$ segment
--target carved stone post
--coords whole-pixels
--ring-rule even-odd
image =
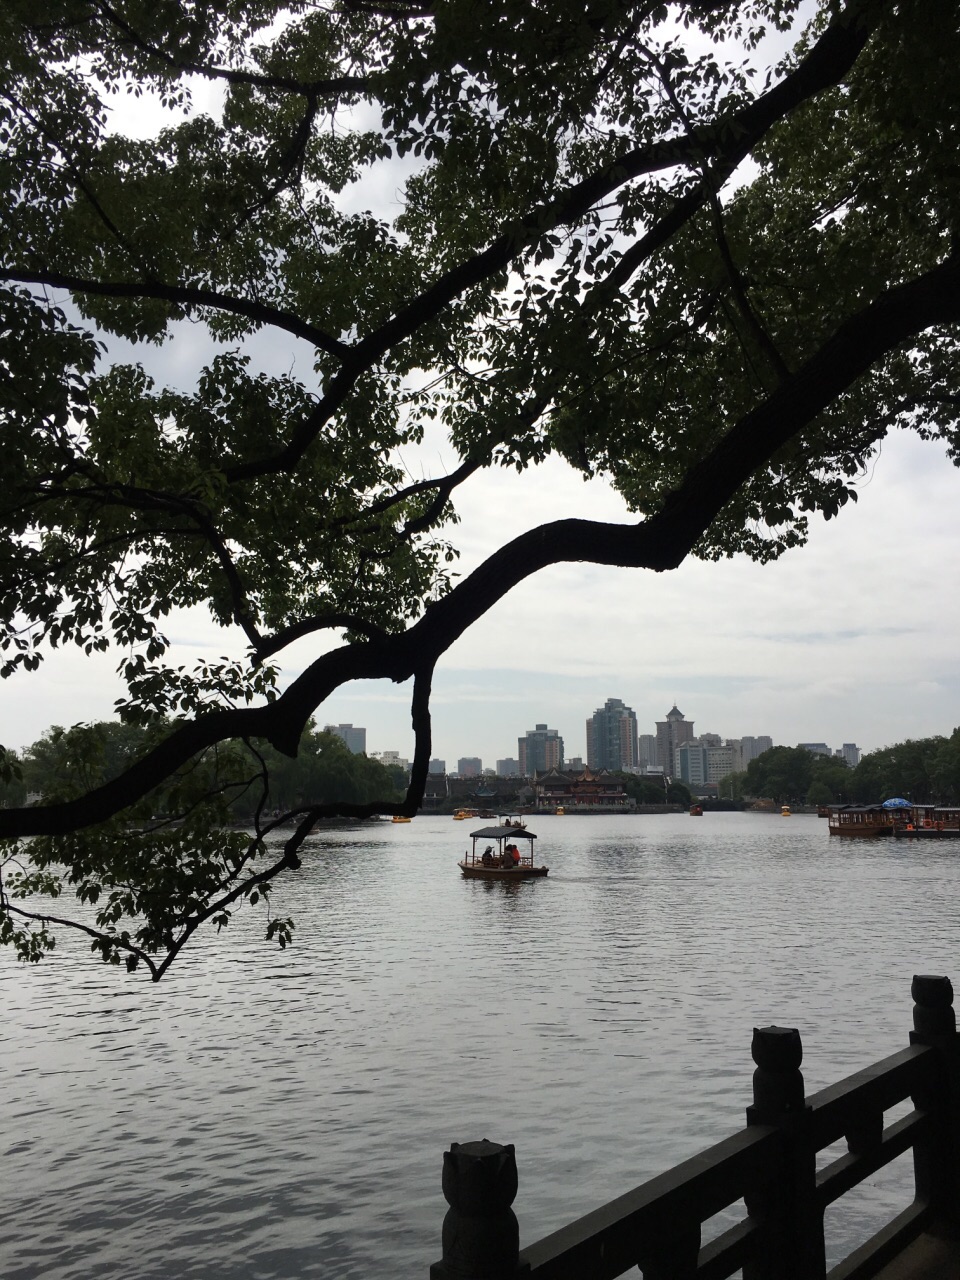
[[[783,1141],[783,1157],[780,1175],[746,1197],[748,1212],[762,1224],[762,1239],[757,1258],[743,1268],[744,1280],[822,1280],[826,1273],[823,1220],[816,1198],[816,1156],[809,1137],[808,1113],[801,1070],[802,1044],[798,1029],[772,1026],[753,1030],[752,1055],[757,1067],[753,1079],[754,1102],[747,1110],[747,1125],[771,1125],[780,1130]]]
[[[953,989],[949,978],[925,975],[913,977],[912,989],[914,1029],[910,1037],[912,1043],[932,1046],[938,1053],[940,1067],[934,1085],[918,1090],[913,1096],[914,1106],[932,1114],[933,1122],[929,1136],[914,1145],[914,1157],[917,1197],[930,1205],[933,1211],[931,1234],[954,1239],[960,1238],[960,1044],[953,1005]]]
[[[484,1140],[452,1145],[444,1155],[442,1189],[449,1206],[442,1228],[442,1260],[430,1267],[430,1280],[511,1280],[523,1274],[519,1264],[519,1226],[511,1206],[519,1188],[514,1146]]]

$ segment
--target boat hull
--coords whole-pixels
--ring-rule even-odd
[[[852,824],[844,825],[830,825],[829,835],[845,838],[852,838],[869,839],[890,836],[894,834],[894,828],[890,825],[880,825],[872,826],[865,824],[856,825]]]
[[[538,878],[546,876],[549,869],[545,866],[535,867],[531,866],[509,867],[490,867],[462,861],[458,864],[464,878],[478,878],[492,880],[514,881],[519,879]]]
[[[910,829],[897,827],[893,833],[897,839],[935,840],[940,839],[955,839],[960,838],[960,828],[920,828]]]

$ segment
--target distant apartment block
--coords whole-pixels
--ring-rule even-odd
[[[410,767],[410,762],[406,759],[400,756],[399,752],[395,750],[387,750],[372,753],[371,758],[376,760],[385,767],[394,767],[409,771]]]
[[[351,752],[355,754],[366,754],[366,728],[347,724],[339,725],[325,725],[325,731],[333,734],[340,738]]]
[[[862,751],[855,743],[844,743],[837,753],[840,757],[844,759],[848,766],[855,769],[862,759]]]
[[[505,778],[522,776],[522,772],[520,768],[519,760],[514,758],[506,758],[496,761],[496,772],[497,776]]]
[[[586,723],[587,753],[588,768],[592,770],[608,769],[612,770],[631,769],[637,766],[638,750],[637,718],[634,711],[617,698],[610,698]]]
[[[429,763],[428,768],[428,773],[438,775],[446,774],[446,763],[444,759],[432,758]]]
[[[457,770],[460,777],[465,778],[479,777],[482,773],[482,762],[481,758],[468,757],[470,758],[459,758],[458,763]]]
[[[638,766],[641,771],[660,764],[657,748],[656,735],[648,734],[641,734],[638,738]]]
[[[749,762],[774,746],[771,736],[745,736],[741,738],[742,765],[745,769]]]
[[[706,782],[711,783],[718,783],[737,769],[736,761],[739,755],[739,749],[735,750],[731,744],[716,743],[706,746]]]
[[[581,756],[568,759],[564,767],[565,771],[571,773],[583,773],[586,767],[585,762]]]
[[[805,749],[812,754],[830,757],[833,755],[832,749],[826,744],[822,742],[804,742],[797,744],[799,748]]]
[[[548,728],[547,724],[537,724],[534,730],[527,731],[525,735],[518,739],[519,773],[525,777],[532,777],[536,774],[556,768],[562,768],[564,764],[563,741],[557,730]]]

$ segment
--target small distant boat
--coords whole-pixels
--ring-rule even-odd
[[[565,816],[565,808],[562,806],[558,806],[555,812],[557,816]]]
[[[499,825],[481,828],[471,833],[472,846],[458,865],[464,877],[511,881],[530,878],[545,877],[548,873],[548,867],[535,865],[533,859],[533,842],[537,837],[518,822],[503,818]],[[483,847],[478,853],[478,841]],[[523,842],[525,846],[522,850],[518,842]]]
[[[475,809],[462,808],[455,811],[453,815],[453,820],[460,821],[480,816],[479,811]]]
[[[690,816],[703,816],[703,809],[702,805],[698,803],[695,803],[691,805],[689,810]]]
[[[789,805],[785,804],[781,806],[781,816],[787,817],[792,816],[791,809]]]
[[[412,821],[411,817],[403,815],[396,814],[392,816],[391,822],[396,823],[408,823]]]

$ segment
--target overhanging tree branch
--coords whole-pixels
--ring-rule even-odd
[[[350,347],[292,313],[251,299],[237,297],[208,288],[166,284],[155,280],[127,281],[107,281],[43,269],[25,270],[9,267],[0,269],[0,280],[64,289],[76,294],[129,299],[153,299],[189,309],[206,308],[243,316],[262,326],[268,326],[303,339],[318,349],[341,359],[350,354]]]
[[[473,287],[504,271],[531,245],[556,228],[574,221],[632,178],[680,163],[716,157],[708,182],[702,181],[690,192],[677,199],[671,211],[621,257],[620,263],[594,291],[597,306],[628,281],[640,264],[665,243],[708,201],[711,191],[721,186],[770,128],[802,102],[839,82],[857,59],[882,11],[880,0],[851,0],[823,33],[800,64],[784,80],[741,111],[688,135],[629,152],[548,202],[539,205],[482,251],[449,270],[383,325],[356,343],[315,407],[293,431],[284,449],[257,460],[228,459],[223,468],[229,482],[292,471],[327,421],[342,407],[362,374],[372,368],[388,353],[437,318],[449,304]]]
[[[890,289],[843,324],[804,365],[729,430],[667,499],[658,513],[632,526],[571,519],[552,522],[519,536],[497,551],[404,633],[389,636],[379,643],[349,644],[319,658],[303,672],[275,702],[259,708],[215,711],[175,730],[168,739],[116,779],[73,801],[18,810],[0,810],[0,838],[62,833],[108,819],[151,790],[201,750],[232,737],[261,737],[292,756],[310,715],[336,687],[356,679],[406,680],[415,675],[428,686],[428,673],[444,651],[517,584],[549,565],[575,561],[664,571],[678,566],[740,487],[878,361],[933,326],[960,323],[960,258],[954,256],[911,282]],[[430,736],[421,733],[419,752]]]

